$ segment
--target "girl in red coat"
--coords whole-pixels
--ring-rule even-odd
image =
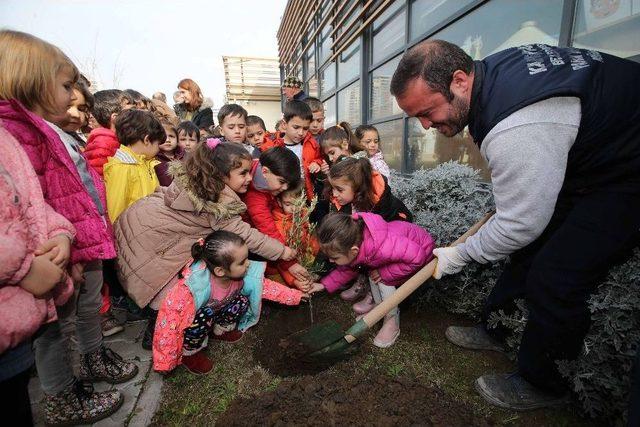
[[[312,286],[311,292],[323,290],[334,292],[357,276],[360,269],[364,267],[368,269],[372,294],[377,304],[391,296],[395,289],[433,258],[432,252],[435,246],[432,237],[423,228],[405,221],[396,221],[386,222],[381,216],[370,213],[355,213],[351,215],[336,213],[328,215],[317,230],[317,235],[321,249],[338,267]],[[374,341],[374,345],[383,348],[393,345],[400,333],[399,322],[399,310],[396,308],[386,315],[382,326]]]

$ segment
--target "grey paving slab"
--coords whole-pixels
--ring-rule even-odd
[[[155,371],[150,370],[147,380],[139,397],[136,407],[132,413],[128,427],[143,427],[149,425],[153,417],[159,406],[162,386],[163,384],[163,377]]]

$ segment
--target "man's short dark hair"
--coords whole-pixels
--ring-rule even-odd
[[[300,183],[301,178],[300,167],[300,162],[296,154],[292,151],[284,147],[274,147],[267,150],[261,154],[259,159],[261,166],[267,167],[274,175],[282,177],[287,183],[289,188],[297,187]]]
[[[284,107],[283,118],[287,123],[295,117],[299,117],[300,119],[305,120],[311,121],[314,117],[310,108],[306,103],[302,101],[293,100],[287,102]]]
[[[124,111],[118,115],[115,122],[117,138],[122,145],[128,146],[138,141],[143,140],[147,135],[152,142],[158,141],[161,145],[166,139],[166,133],[162,125],[154,116],[151,112],[143,110],[130,109]]]
[[[248,115],[246,119],[246,123],[247,127],[259,124],[264,131],[266,131],[266,127],[264,122],[263,119],[258,116],[254,115]]]
[[[217,116],[219,125],[222,126],[224,119],[229,116],[238,116],[242,117],[246,120],[248,115],[247,111],[241,106],[237,104],[224,104],[220,109]]]
[[[319,112],[319,111],[324,112],[324,106],[322,102],[317,98],[313,97],[308,97],[302,102],[305,102],[310,108],[312,112],[312,113]]]
[[[110,128],[111,124],[111,114],[119,114],[122,110],[122,101],[125,94],[123,91],[116,89],[97,91],[94,95],[94,105],[92,111],[93,116],[100,125],[106,128]],[[129,99],[129,95],[125,96]]]
[[[421,77],[431,89],[444,95],[450,101],[454,98],[449,89],[453,78],[453,73],[457,70],[461,70],[468,74],[473,71],[473,59],[458,46],[442,40],[428,40],[417,45],[404,54],[392,78],[390,88],[391,94],[397,97],[403,94],[409,81]]]

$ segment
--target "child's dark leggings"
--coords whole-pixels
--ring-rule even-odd
[[[197,311],[192,325],[185,329],[183,347],[185,354],[192,354],[200,350],[206,346],[206,339],[214,324],[225,326],[237,323],[241,316],[246,313],[249,307],[249,300],[245,295],[239,294],[216,311],[210,306],[206,306],[201,308]]]

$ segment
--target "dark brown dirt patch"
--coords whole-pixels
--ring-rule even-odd
[[[233,426],[263,425],[274,426],[297,425],[322,426],[384,426],[397,425],[408,426],[412,425],[431,426],[486,426],[495,424],[492,420],[479,417],[466,405],[456,402],[439,389],[429,387],[405,377],[393,378],[384,375],[374,374],[352,378],[337,377],[328,373],[313,376],[306,376],[296,381],[285,380],[274,390],[257,396],[235,400],[218,420],[218,425]]]
[[[352,344],[347,351],[337,357],[330,358],[326,357],[321,358],[309,357],[309,353],[316,349],[304,344],[301,340],[303,335],[308,334],[310,330],[328,322],[338,322],[346,329],[354,323],[355,319],[342,307],[337,309],[336,302],[331,303],[327,295],[313,296],[312,306],[305,304],[295,307],[286,307],[269,305],[261,320],[260,328],[255,328],[259,338],[258,343],[254,348],[254,357],[261,365],[272,373],[284,377],[318,373],[349,357],[357,352],[360,343]],[[314,323],[311,323],[312,311]]]

